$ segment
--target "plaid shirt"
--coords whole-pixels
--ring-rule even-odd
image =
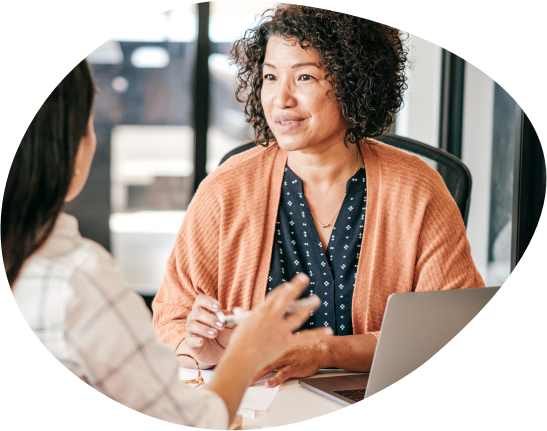
[[[75,217],[61,213],[56,222],[54,231],[43,246],[26,261],[14,286],[13,293],[23,315],[37,336],[51,353],[73,373],[107,396],[139,412],[167,421],[196,427],[226,429],[228,424],[227,410],[222,400],[215,393],[203,389],[195,391],[179,380],[177,363],[173,352],[155,338],[149,312],[140,296],[130,289],[124,281],[110,254],[97,244],[80,236]]]

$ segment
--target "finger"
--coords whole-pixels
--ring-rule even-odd
[[[300,328],[310,317],[311,313],[317,309],[321,304],[320,298],[316,295],[312,295],[309,297],[311,301],[307,301],[309,306],[304,306],[295,310],[296,311],[286,318],[286,322],[289,327],[293,330]]]
[[[203,338],[197,336],[191,335],[192,336],[188,336],[185,340],[187,346],[192,349],[199,349],[203,346],[204,342]]]
[[[284,367],[279,369],[278,371],[273,377],[266,381],[265,386],[268,387],[272,388],[279,385],[280,384],[288,379],[293,376],[292,375],[293,367],[290,365]]]
[[[310,280],[304,273],[299,273],[288,282],[282,284],[277,287],[266,296],[265,304],[270,302],[276,309],[281,307],[284,312],[292,305],[295,300],[297,300],[308,285]]]
[[[207,339],[212,339],[216,338],[218,334],[218,330],[215,329],[194,320],[192,320],[187,322],[186,328],[189,335],[196,335],[202,337],[209,338]]]
[[[235,323],[229,325],[225,323],[223,323],[223,328],[228,329],[233,329],[238,325]],[[223,309],[224,310],[221,310],[224,315],[227,316],[234,314],[236,314],[231,311]]]
[[[200,294],[196,299],[193,308],[197,308],[200,307],[205,309],[213,313],[217,312],[221,309],[220,304],[217,300],[211,297],[206,295]]]
[[[214,328],[218,330],[222,330],[225,326],[219,319],[216,315],[202,308],[198,308],[200,309],[193,310],[188,317],[188,321],[196,321],[201,323],[211,328]]]
[[[252,384],[256,384],[255,383],[266,375],[274,371],[277,367],[277,365],[273,364],[268,365],[268,366],[263,368],[256,373],[255,374]]]

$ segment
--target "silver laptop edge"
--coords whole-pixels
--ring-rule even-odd
[[[370,373],[362,374],[364,380],[368,380],[366,387],[365,398],[371,396],[401,379],[425,363],[452,339],[474,318],[498,291],[498,287],[401,293],[393,294],[388,297],[382,325]],[[347,405],[355,402],[336,393],[339,385],[347,385],[342,376],[332,376],[301,379],[300,384],[308,389]]]

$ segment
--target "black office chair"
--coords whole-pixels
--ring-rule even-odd
[[[387,134],[376,138],[377,140],[400,149],[419,156],[423,159],[428,159],[436,163],[436,167],[458,207],[462,216],[465,227],[467,224],[468,215],[470,204],[472,183],[472,179],[470,171],[462,161],[444,150],[407,138],[391,134]],[[219,166],[229,158],[234,155],[250,149],[256,146],[254,142],[250,142],[234,149],[227,153],[221,160]]]

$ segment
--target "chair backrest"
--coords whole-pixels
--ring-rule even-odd
[[[221,165],[227,160],[231,157],[235,155],[251,149],[256,147],[257,145],[253,142],[251,142],[237,147],[230,151],[224,155],[219,163],[219,167]]]
[[[471,173],[465,164],[458,158],[449,153],[444,150],[410,139],[392,134],[386,134],[375,139],[384,143],[416,155],[427,161],[431,159],[436,165],[429,163],[439,172],[458,207],[465,225],[467,225],[471,196],[472,180]]]
[[[427,162],[439,172],[458,207],[465,225],[467,224],[471,196],[472,180],[470,171],[462,161],[444,150],[407,138],[391,134],[387,134],[376,138],[377,140],[418,156]],[[256,146],[254,142],[250,142],[234,149],[229,152],[221,159],[220,164],[224,163],[227,159],[234,155],[250,149]]]

